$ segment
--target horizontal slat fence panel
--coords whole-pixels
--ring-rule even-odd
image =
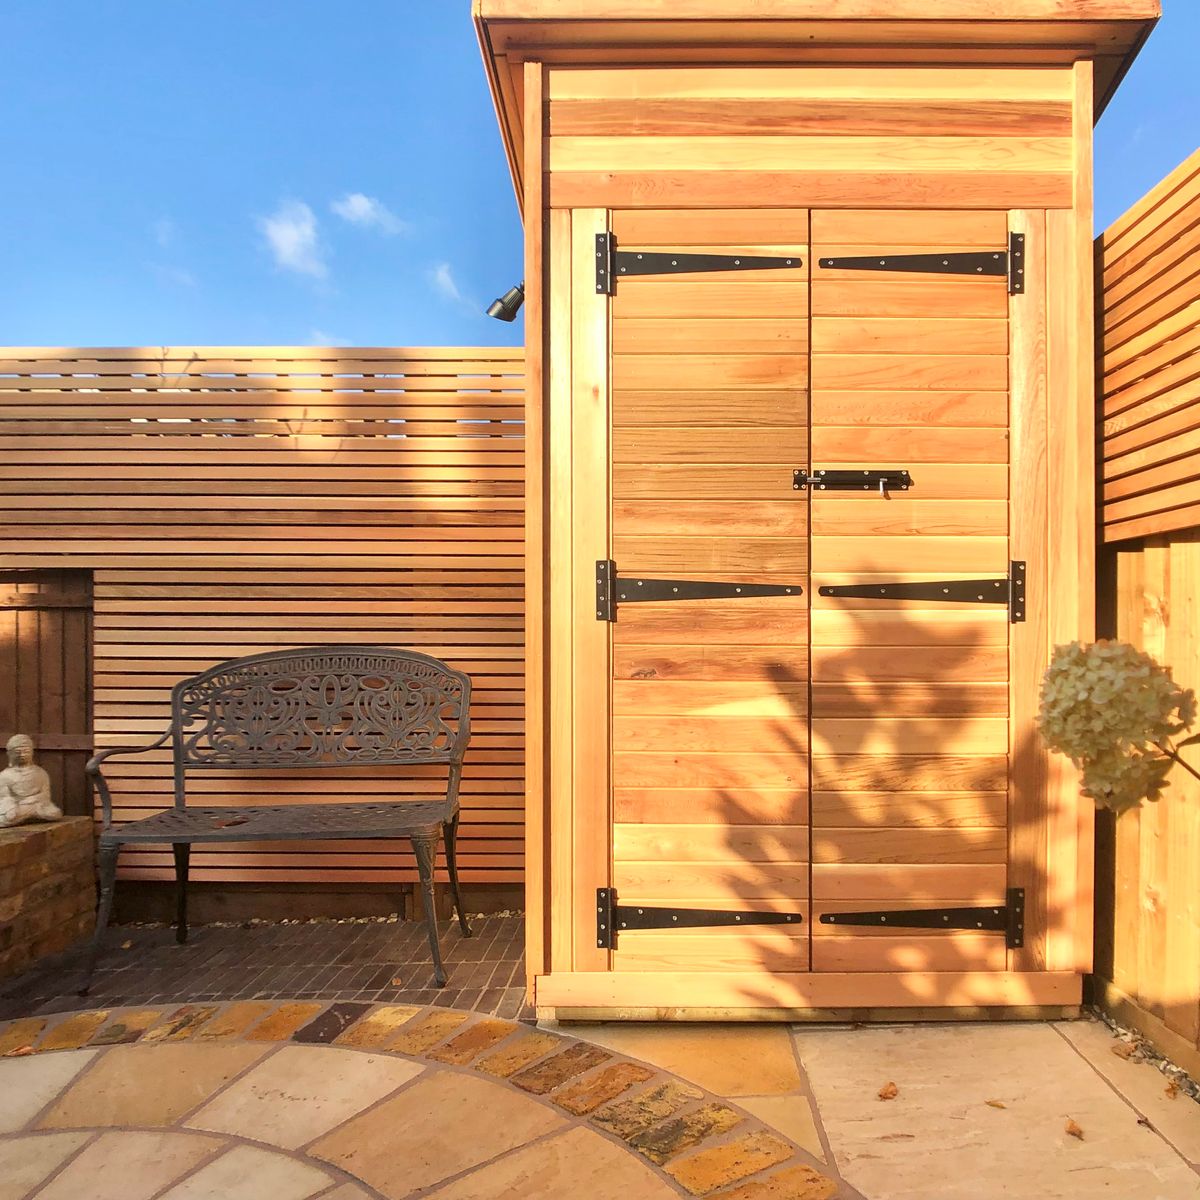
[[[1106,543],[1181,531],[1200,525],[1200,151],[1196,152],[1097,240],[1099,432],[1103,490],[1102,523]]]
[[[0,570],[87,569],[94,578],[94,735],[97,746],[144,743],[165,727],[172,683],[227,657],[313,643],[405,645],[443,658],[474,677],[473,738],[466,762],[459,858],[464,881],[511,882],[522,878],[523,794],[523,352],[515,348],[196,348],[148,349],[0,348],[0,425],[7,451],[0,466],[0,511],[7,533]],[[411,854],[399,843],[309,843],[196,848],[193,877],[221,882],[390,882],[415,878]],[[279,773],[199,779],[193,793],[205,803],[296,802],[428,793],[441,785],[434,774],[390,778],[370,772],[312,780]],[[169,755],[155,753],[111,763],[118,820],[147,815],[172,802]],[[132,848],[121,857],[126,878],[171,878],[169,850]]]

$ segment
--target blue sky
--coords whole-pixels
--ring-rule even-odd
[[[4,0],[5,55],[0,80],[0,160],[5,166],[0,194],[0,343],[30,345],[292,344],[431,345],[519,343],[523,330],[485,318],[480,309],[522,275],[520,225],[469,15],[469,0],[357,0],[341,5],[315,0]],[[1187,0],[1166,0],[1167,14],[1102,121],[1097,132],[1097,224],[1103,228],[1200,144],[1200,78],[1194,55],[1200,40],[1200,7]]]

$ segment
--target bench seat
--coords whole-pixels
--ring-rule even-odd
[[[260,806],[189,807],[167,810],[102,833],[101,842],[112,844],[149,843],[320,840],[434,837],[455,815],[446,801],[402,802],[387,803],[331,803]]]

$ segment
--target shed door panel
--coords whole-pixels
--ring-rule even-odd
[[[621,250],[684,250],[698,253],[799,254],[806,268],[739,274],[690,274],[618,279],[611,309],[612,556],[620,579],[638,576],[801,585],[803,596],[621,604],[612,630],[613,882],[622,903],[698,908],[767,909],[804,913],[805,925],[625,932],[619,935],[615,970],[803,971],[808,967],[809,830],[808,787],[808,507],[792,488],[792,471],[808,467],[808,212],[710,212],[615,212],[611,225]]]
[[[889,495],[814,492],[811,499],[812,607],[812,797],[813,969],[823,971],[1005,969],[1004,934],[821,925],[820,913],[1003,904],[1006,885],[1009,618],[1005,606],[819,596],[821,585],[1000,577],[1008,575],[1008,303],[1005,279],[814,268],[812,272],[812,463],[817,468],[908,468],[915,486]],[[813,212],[811,258],[1004,249],[1008,240],[1007,213]]]

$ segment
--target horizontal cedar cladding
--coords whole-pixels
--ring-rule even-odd
[[[1102,484],[1102,521],[1105,540],[1110,542],[1200,527],[1200,155],[1198,151],[1097,240],[1099,429]]]
[[[460,866],[469,881],[517,881],[522,873],[523,529],[523,351],[511,349],[243,349],[0,349],[0,422],[6,449],[0,468],[0,507],[7,532],[0,569],[73,567],[95,572],[95,741],[102,746],[149,742],[166,725],[171,684],[225,658],[294,646],[377,642],[408,646],[443,658],[473,676],[473,736],[464,777]],[[397,843],[196,847],[192,875],[204,881],[389,882],[414,877],[411,855]],[[354,778],[201,777],[192,790],[204,803],[364,799],[436,790],[443,777],[418,775],[400,782],[368,772]],[[112,763],[117,819],[141,817],[172,802],[167,750]],[[170,852],[132,848],[121,857],[130,878],[171,878]]]
[[[549,200],[552,207],[701,208],[760,204],[785,205],[983,209],[1016,207],[1067,208],[1073,204],[1071,70],[843,66],[565,69],[551,71],[549,91]]]

